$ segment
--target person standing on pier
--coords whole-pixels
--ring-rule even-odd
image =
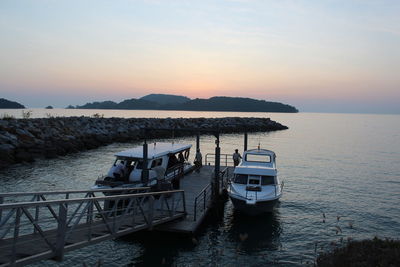
[[[238,149],[235,149],[235,152],[232,157],[234,162],[234,165],[235,167],[239,165],[240,161],[241,158],[242,160],[242,156],[241,156],[239,152],[238,154]]]
[[[199,148],[198,150],[197,148],[197,151],[194,162],[197,171],[200,172],[200,168],[202,165],[202,155]]]

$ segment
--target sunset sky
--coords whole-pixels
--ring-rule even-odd
[[[206,98],[219,95],[248,97],[282,102],[296,106],[301,111],[324,112],[349,112],[400,113],[400,0],[204,0],[200,1],[170,0],[106,0],[24,0],[0,0],[0,97],[20,102],[28,107],[44,107],[48,105],[62,107],[100,100],[120,101],[129,98],[136,98],[151,93],[179,94],[194,98]]]

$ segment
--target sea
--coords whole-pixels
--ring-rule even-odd
[[[309,113],[256,113],[135,110],[118,110],[32,109],[29,117],[87,116],[122,117],[126,118],[137,117],[179,118],[202,117],[266,117],[288,126],[288,130],[254,133],[249,134],[249,148],[259,147],[273,150],[277,155],[277,166],[280,179],[284,181],[283,197],[273,213],[252,217],[237,213],[229,200],[225,202],[219,215],[208,218],[207,223],[194,238],[185,238],[179,235],[145,232],[95,244],[66,254],[63,262],[42,261],[32,266],[93,266],[98,263],[108,266],[263,266],[267,265],[294,266],[312,265],[319,253],[328,252],[353,240],[370,239],[374,237],[400,239],[400,115]],[[38,160],[33,163],[18,164],[0,171],[0,192],[50,190],[89,189],[97,177],[107,172],[114,160],[114,153],[141,144],[141,142],[116,143],[95,149],[52,159]],[[232,154],[236,148],[243,152],[243,134],[223,134],[220,138],[221,153]],[[204,134],[201,138],[201,148],[203,155],[215,152],[215,136]],[[195,136],[175,138],[171,137],[154,141],[170,141],[195,144]],[[1,110],[0,115],[5,113],[17,117],[22,117],[22,110]]]

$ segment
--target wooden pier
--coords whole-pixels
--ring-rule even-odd
[[[0,266],[19,266],[50,258],[62,260],[65,252],[106,240],[143,230],[153,230],[193,234],[198,230],[207,213],[212,208],[214,199],[213,194],[213,183],[215,179],[215,166],[207,165],[184,176],[180,182],[180,190],[156,192],[148,192],[148,188],[140,188],[128,190],[114,189],[78,191],[39,192],[23,193],[6,193],[0,194]],[[230,175],[233,171],[232,167],[225,167],[218,174],[219,180],[217,197],[224,192]],[[108,196],[99,196],[103,191],[114,195]]]
[[[117,195],[96,197],[88,190],[87,197],[55,200],[45,200],[34,197],[35,201],[0,204],[0,266],[19,266],[45,259],[51,258],[62,261],[64,253],[81,247],[146,229],[153,229],[154,226],[184,217],[186,213],[185,208],[185,196],[183,190],[126,194],[121,194],[121,189],[115,189]],[[10,193],[0,194],[0,198],[10,197]],[[52,192],[45,193],[41,191],[41,196],[52,194]],[[72,194],[67,191],[62,194]]]
[[[216,143],[215,154],[207,154],[201,168],[181,177],[179,190],[174,190],[158,192],[148,192],[149,188],[123,189],[107,189],[71,191],[18,193],[0,193],[0,266],[19,266],[45,259],[62,260],[65,252],[106,240],[115,238],[142,230],[153,230],[194,234],[199,228],[208,212],[225,192],[233,172],[231,155],[220,154],[219,139],[219,132],[215,131]],[[144,141],[143,150],[143,161],[147,163],[147,145]],[[197,134],[196,145],[196,150],[200,149],[199,134]],[[142,173],[144,178],[148,178],[148,169],[144,168]],[[247,146],[247,133],[245,133],[245,149]],[[107,196],[102,195],[107,192]]]
[[[215,172],[214,174],[215,167],[208,165],[202,167],[199,172],[195,171],[189,174],[185,175],[183,179],[181,180],[180,189],[185,192],[186,208],[186,216],[182,219],[160,225],[155,228],[156,230],[170,232],[177,232],[185,234],[194,234],[198,229],[202,223],[210,208],[212,208],[212,188],[211,184],[214,178]],[[220,173],[220,187],[219,195],[223,195],[226,188],[226,184],[230,176],[233,172],[233,167],[225,167]]]

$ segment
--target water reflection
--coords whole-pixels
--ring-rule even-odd
[[[239,243],[238,253],[249,254],[260,251],[271,250],[278,250],[281,246],[280,236],[282,232],[280,212],[278,207],[271,213],[267,213],[256,216],[248,216],[233,209],[227,216],[228,235],[230,242]]]
[[[169,266],[173,265],[180,251],[191,251],[196,245],[189,237],[173,233],[148,232],[146,231],[120,238],[118,242],[127,242],[133,244],[139,245],[141,252],[138,256],[133,258],[131,262],[128,266],[157,266],[161,265],[165,266]]]

